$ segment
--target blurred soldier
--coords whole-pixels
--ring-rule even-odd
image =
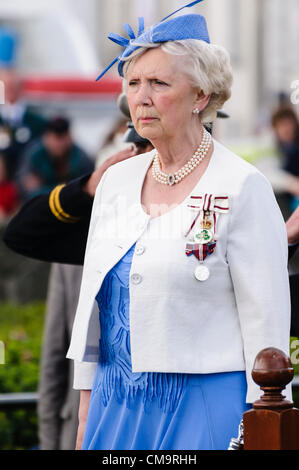
[[[15,33],[10,29],[0,27],[0,79],[4,86],[4,93],[5,103],[0,105],[0,150],[5,150],[9,149],[11,158],[8,162],[9,171],[14,177],[21,162],[22,154],[25,149],[33,140],[41,135],[45,127],[46,120],[42,117],[30,110],[22,100],[21,96],[22,92],[22,82],[16,68],[17,44],[17,38]]]

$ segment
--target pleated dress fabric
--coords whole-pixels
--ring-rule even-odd
[[[82,446],[82,450],[218,450],[227,449],[231,438],[238,436],[238,428],[243,413],[252,407],[245,403],[247,385],[244,371],[204,374],[149,372],[133,373],[131,365],[129,316],[129,281],[131,264],[135,247],[135,243],[131,248],[106,276],[96,298],[100,313],[101,336],[99,346],[99,359],[92,390],[86,427]]]

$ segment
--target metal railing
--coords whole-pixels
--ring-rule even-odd
[[[11,407],[17,407],[21,408],[26,407],[33,407],[37,405],[39,398],[39,394],[36,392],[26,392],[24,393],[10,393],[0,394],[0,409]],[[292,387],[293,391],[299,390],[299,375],[294,377],[292,381]]]
[[[13,408],[11,407],[18,408],[32,407],[36,406],[39,398],[39,394],[36,392],[26,392],[24,393],[10,393],[0,394],[0,409],[7,408]]]

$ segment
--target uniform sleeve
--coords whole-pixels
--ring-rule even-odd
[[[65,223],[58,219],[53,213],[50,208],[49,201],[49,194],[37,196],[26,203],[9,223],[5,231],[3,239],[7,246],[12,250],[20,254],[43,261],[82,265],[83,263],[93,198],[82,191],[82,185],[90,175],[86,176],[71,182],[64,187],[60,193],[60,202],[64,211],[78,218],[77,223]]]
[[[281,349],[289,356],[290,327],[290,301],[289,282],[287,266],[288,254],[287,234],[285,224],[270,184],[260,173],[255,173],[248,176],[239,194],[231,202],[227,253],[227,257],[234,289],[243,343],[248,388],[247,393],[247,402],[251,403],[258,399],[262,393],[251,377],[251,373],[256,355],[263,349],[267,347],[275,347]],[[287,397],[291,395],[290,385],[287,390]]]

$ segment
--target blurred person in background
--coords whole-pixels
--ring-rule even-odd
[[[71,133],[69,120],[64,117],[56,117],[49,120],[42,138],[29,148],[26,154],[23,167],[20,172],[19,178],[22,194],[25,199],[29,199],[39,194],[47,193],[60,183],[64,183],[88,173],[92,172],[94,168],[94,164],[82,148],[73,142]]]
[[[292,312],[292,321],[291,336],[299,337],[299,272],[294,272],[296,273],[290,275],[291,306]],[[293,256],[298,248],[299,242],[299,208],[298,206],[288,219],[286,223],[287,232],[288,236],[289,248],[289,259]]]
[[[299,178],[299,120],[293,108],[285,104],[282,104],[273,112],[271,121],[276,140],[277,147],[281,157],[281,166],[282,170],[292,177],[291,181],[289,183],[289,188],[286,186],[286,191],[288,195],[289,205],[290,210],[294,211],[299,204],[299,184],[298,186]]]
[[[7,156],[4,152],[0,152],[0,222],[6,222],[9,217],[12,216],[17,209],[19,205],[19,195],[17,187],[15,183],[11,180],[7,166]]]
[[[4,94],[5,102],[0,107],[0,150],[10,150],[10,157],[7,163],[10,172],[13,178],[14,178],[22,162],[23,153],[29,144],[33,142],[36,138],[40,137],[45,128],[46,123],[46,119],[30,109],[22,99],[22,80],[17,69],[17,58],[18,38],[13,30],[0,26],[0,80],[4,85]]]

